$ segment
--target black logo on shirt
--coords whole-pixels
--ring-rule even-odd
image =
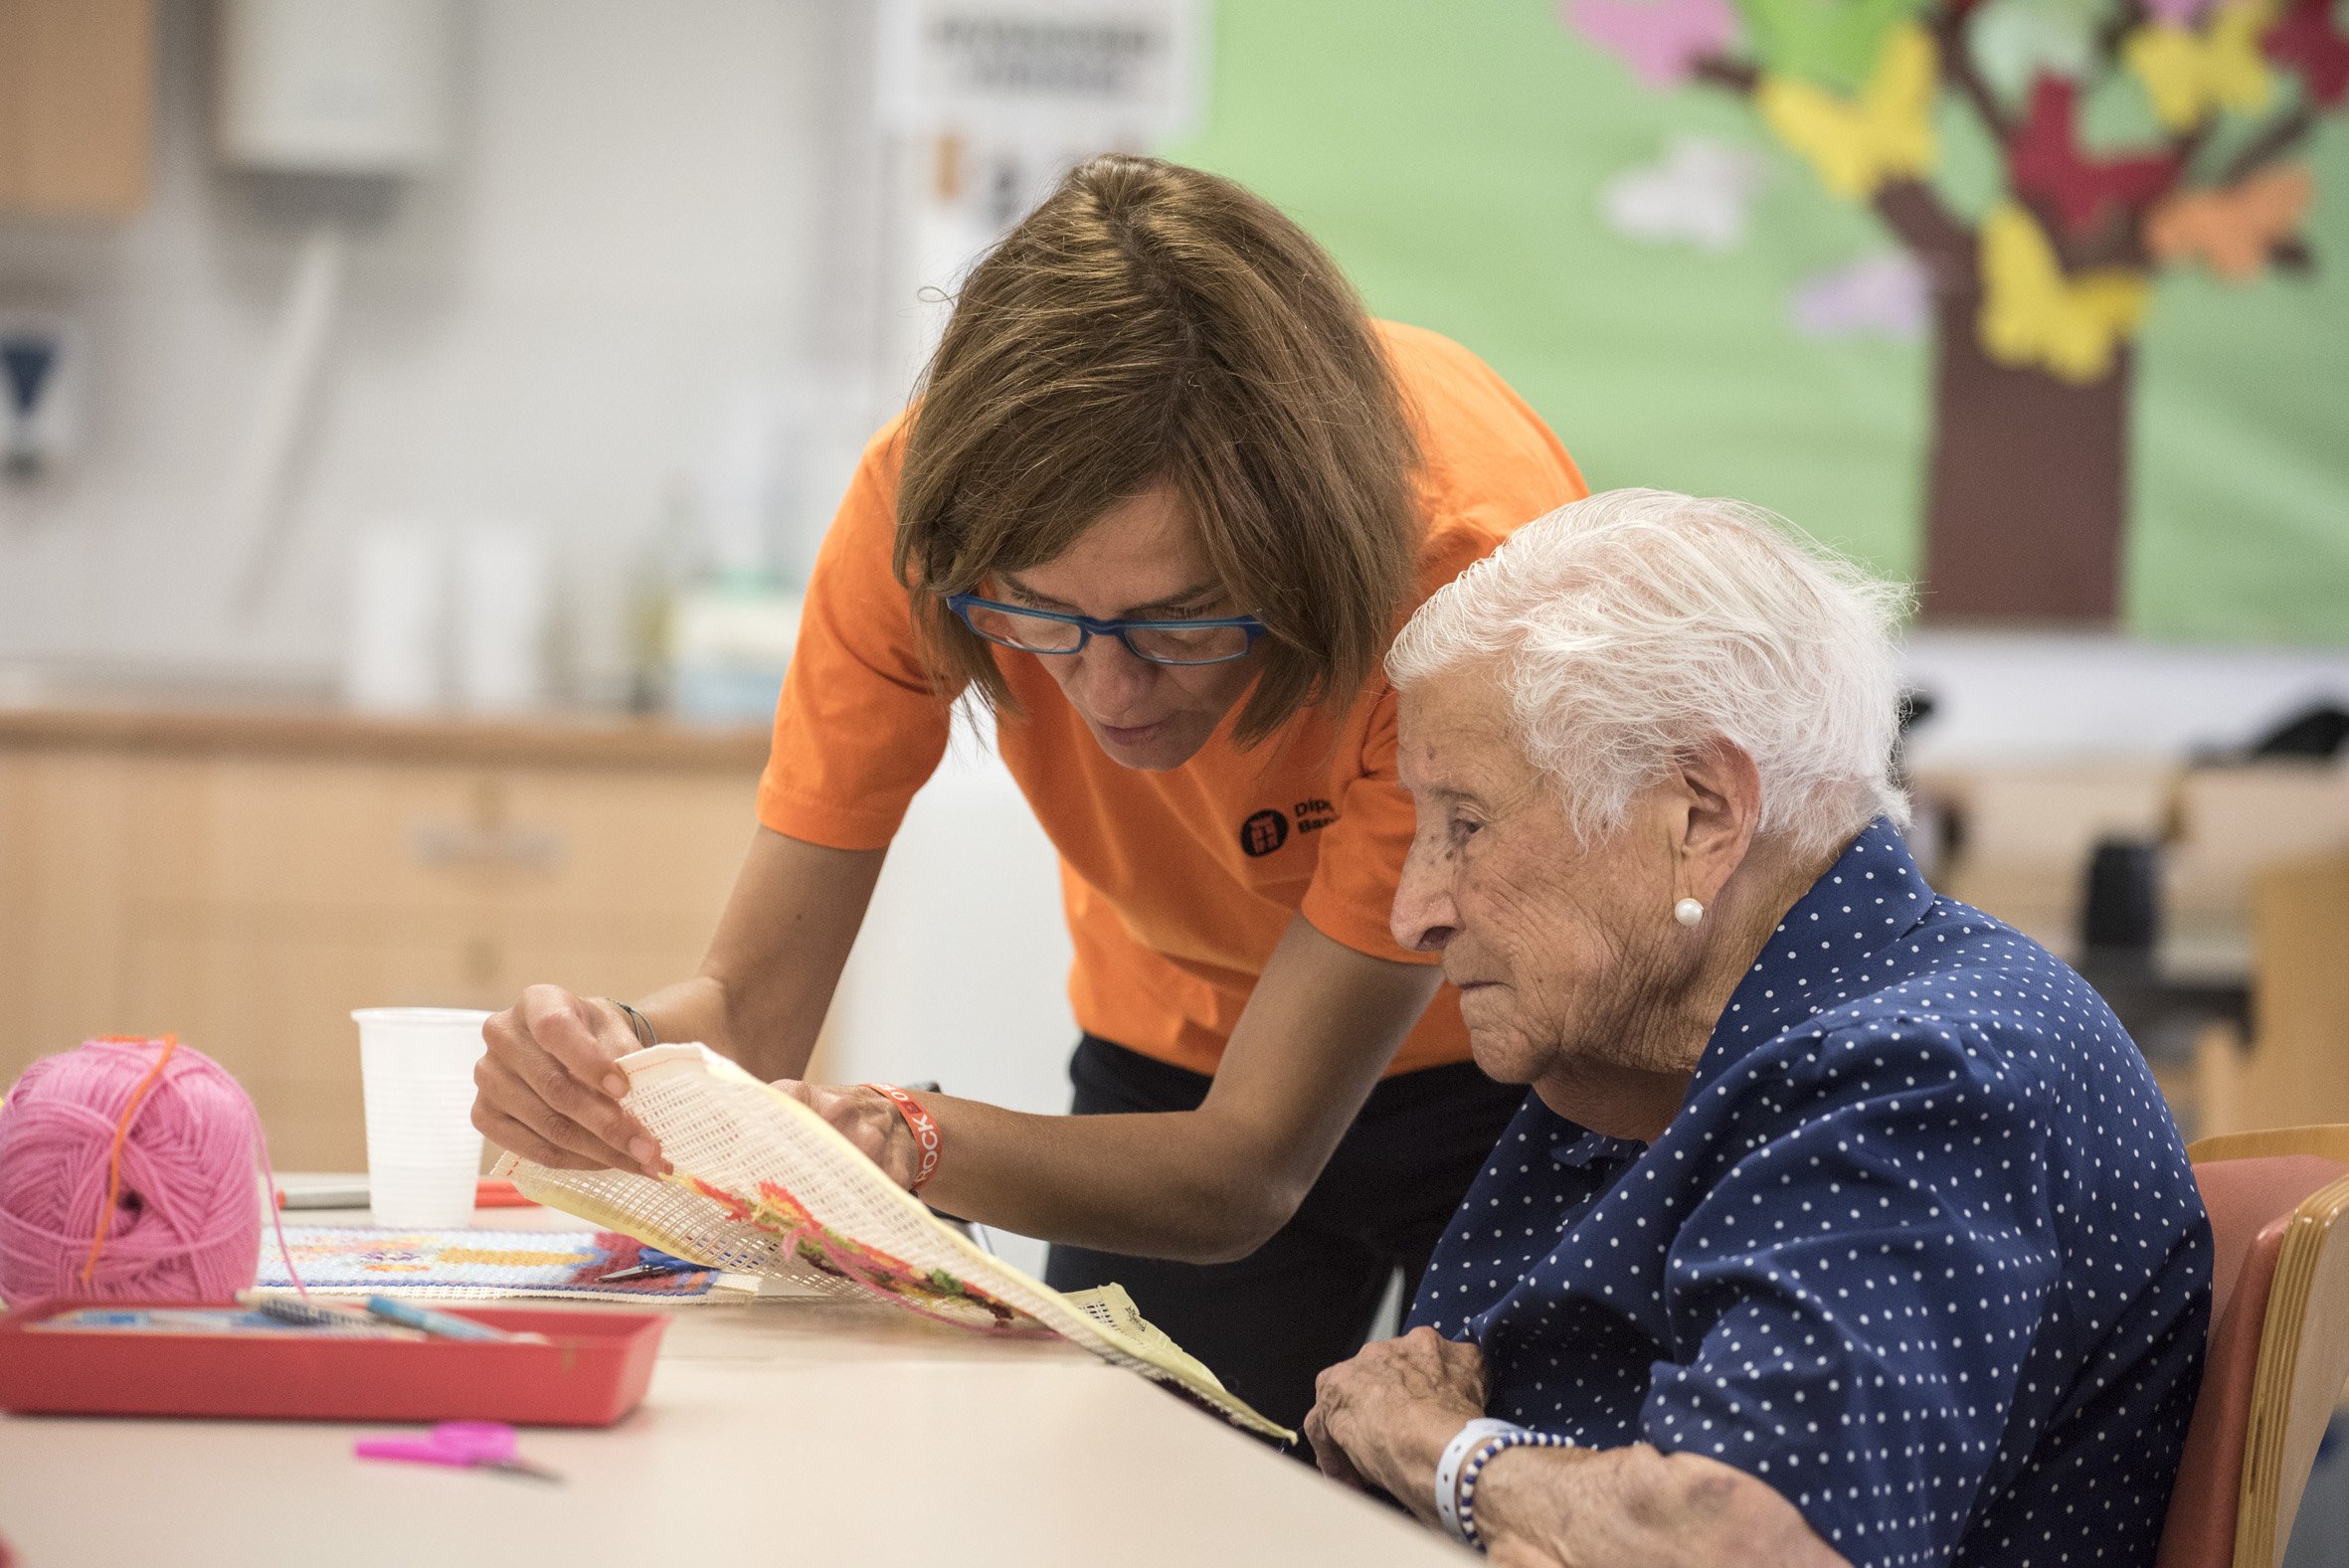
[[[1264,808],[1252,813],[1240,826],[1239,837],[1242,850],[1251,857],[1261,857],[1278,851],[1285,843],[1292,828],[1288,816],[1277,808]],[[1297,801],[1293,806],[1296,832],[1309,833],[1323,829],[1337,820],[1338,814],[1332,803],[1325,798],[1313,797]]]
[[[1239,830],[1240,845],[1245,853],[1252,857],[1260,857],[1274,852],[1284,844],[1289,834],[1289,824],[1284,814],[1270,808],[1256,811],[1245,819]]]

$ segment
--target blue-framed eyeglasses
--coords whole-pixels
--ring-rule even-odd
[[[1005,605],[969,594],[947,596],[946,605],[978,635],[995,644],[1044,655],[1074,655],[1095,635],[1115,635],[1137,659],[1163,665],[1198,665],[1219,663],[1245,657],[1267,628],[1254,616],[1174,620],[1103,619]]]

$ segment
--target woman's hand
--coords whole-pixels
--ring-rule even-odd
[[[909,1190],[918,1170],[921,1152],[907,1125],[891,1101],[872,1089],[856,1086],[827,1086],[781,1079],[772,1086],[808,1105],[876,1164],[896,1184]]]
[[[1465,1423],[1485,1414],[1486,1376],[1481,1350],[1473,1343],[1448,1341],[1424,1325],[1398,1338],[1371,1343],[1352,1359],[1323,1371],[1316,1383],[1317,1403],[1306,1419],[1305,1431],[1323,1473],[1351,1485],[1379,1487],[1425,1520],[1434,1520],[1433,1480],[1444,1449]]]
[[[490,1141],[540,1165],[564,1169],[624,1169],[655,1177],[669,1169],[650,1133],[620,1103],[629,1085],[612,1063],[640,1044],[619,1006],[607,1000],[583,998],[554,985],[534,985],[513,1006],[492,1016],[482,1029],[488,1048],[474,1070],[477,1094],[471,1121]]]
[[[1551,1568],[1569,1562],[1669,1563],[1743,1568],[1851,1568],[1815,1534],[1796,1507],[1763,1481],[1716,1460],[1635,1443],[1609,1450],[1523,1447],[1507,1450],[1485,1470],[1476,1494],[1476,1521],[1494,1564],[1517,1568]],[[1433,1480],[1444,1450],[1465,1424],[1485,1413],[1486,1373],[1480,1349],[1421,1327],[1402,1337],[1368,1345],[1353,1359],[1322,1372],[1305,1429],[1324,1473],[1352,1485],[1376,1485],[1431,1525],[1436,1522]]]

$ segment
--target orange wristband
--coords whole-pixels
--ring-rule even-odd
[[[940,1160],[941,1136],[937,1123],[922,1104],[903,1090],[891,1085],[869,1083],[862,1086],[882,1095],[892,1103],[913,1134],[919,1153],[917,1170],[908,1190],[917,1192],[934,1173]]]

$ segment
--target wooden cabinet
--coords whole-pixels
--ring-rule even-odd
[[[117,217],[130,216],[143,203],[148,185],[154,53],[152,0],[0,0],[0,213]]]
[[[753,830],[753,789],[766,748],[763,734],[709,735],[650,726],[480,726],[0,713],[0,1085],[33,1059],[94,1034],[174,1032],[234,1070],[262,1109],[275,1160],[289,1167],[352,1169],[365,1164],[353,1007],[399,1003],[498,1007],[536,980],[627,996],[689,974],[698,962]]]

